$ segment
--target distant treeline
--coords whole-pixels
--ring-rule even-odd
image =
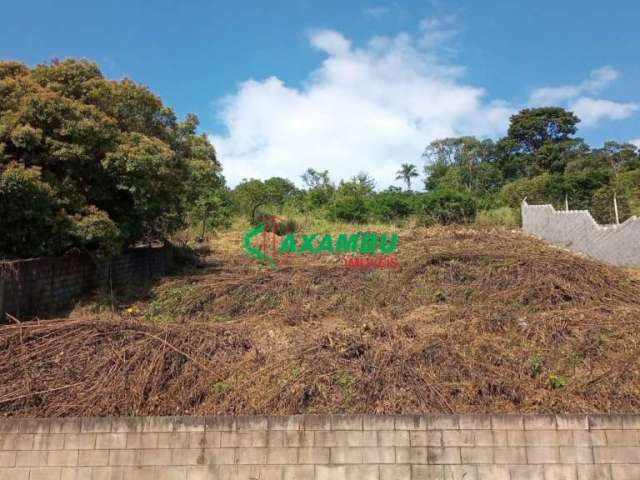
[[[428,145],[423,154],[425,164],[422,171],[425,192],[411,192],[411,185],[420,175],[417,165],[409,163],[399,166],[397,179],[405,182],[405,190],[393,187],[378,192],[370,175],[363,172],[348,181],[332,182],[328,171],[308,170],[301,176],[306,188],[298,189],[290,180],[274,177],[264,181],[252,179],[241,182],[231,193],[233,209],[252,218],[262,209],[281,211],[291,209],[304,213],[319,212],[332,219],[363,223],[369,221],[396,221],[414,214],[427,223],[449,223],[472,222],[478,214],[484,222],[517,223],[519,203],[526,197],[530,203],[549,203],[563,209],[566,201],[572,209],[589,209],[600,223],[615,222],[613,196],[617,199],[620,221],[640,213],[640,151],[634,145],[609,141],[601,148],[592,148],[575,135],[579,119],[574,114],[556,106],[523,110],[512,117],[507,135],[497,141],[483,140],[468,136],[436,140]]]

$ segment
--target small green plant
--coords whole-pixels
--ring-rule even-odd
[[[530,373],[531,376],[534,377],[538,376],[541,372],[542,368],[542,364],[541,359],[537,356],[531,356],[527,361],[527,368],[529,369]]]
[[[335,382],[340,389],[344,402],[349,402],[353,395],[353,386],[357,383],[357,379],[350,375],[346,374],[342,374],[335,377]]]
[[[566,379],[563,375],[551,374],[547,377],[547,382],[549,386],[553,389],[560,389],[566,386]]]
[[[233,386],[229,383],[224,381],[220,381],[220,382],[213,383],[210,387],[211,392],[218,396],[223,396],[230,392],[233,388]]]

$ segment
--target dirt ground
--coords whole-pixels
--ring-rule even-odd
[[[353,413],[479,412],[640,412],[640,277],[637,273],[596,263],[510,230],[454,227],[402,230],[398,244],[399,268],[378,270],[346,269],[337,256],[292,257],[275,271],[262,267],[241,253],[239,231],[219,236],[200,265],[148,287],[130,287],[114,292],[97,292],[64,318],[0,327],[0,415],[56,416],[113,415]]]

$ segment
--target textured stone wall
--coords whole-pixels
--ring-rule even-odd
[[[109,261],[97,261],[86,255],[72,255],[60,257],[47,257],[6,262],[0,262],[0,323],[2,323],[6,312],[21,319],[32,316],[54,313],[69,306],[72,302],[89,289],[102,285],[108,285],[110,281],[114,286],[132,281],[144,281],[164,274],[170,268],[172,257],[169,248],[133,248],[123,255]]]
[[[627,219],[623,224],[602,226],[597,224],[588,211],[582,210],[556,211],[552,205],[529,205],[523,201],[522,208],[522,219],[524,231],[542,238],[556,245],[578,252],[582,253],[609,264],[623,266],[640,267],[640,219],[634,217]]]
[[[640,479],[640,416],[627,415],[489,416],[375,416],[309,415],[278,417],[177,417],[53,419],[0,419],[0,480],[131,480],[135,479],[174,480],[235,479],[250,480],[417,480],[440,479],[491,480],[627,480]]]

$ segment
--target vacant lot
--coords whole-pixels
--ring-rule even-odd
[[[409,413],[414,412],[640,412],[640,282],[635,274],[581,258],[511,231],[452,227],[401,231],[398,252],[400,269],[365,271],[345,269],[336,256],[291,258],[279,270],[262,269],[240,251],[240,231],[218,237],[201,267],[163,281],[149,290],[116,292],[115,299],[102,292],[73,312],[67,319],[0,327],[0,414],[14,415],[258,414],[333,412]]]

